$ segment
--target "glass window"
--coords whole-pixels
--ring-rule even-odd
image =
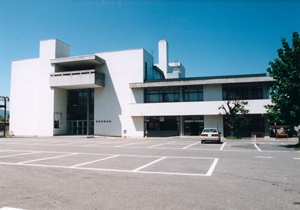
[[[146,88],[145,91],[145,103],[149,103],[164,102],[178,102],[180,98],[179,87],[169,87],[167,88]]]
[[[184,97],[183,96],[184,101],[203,101],[203,86],[188,86],[184,87],[183,91]]]
[[[89,98],[90,102],[89,100],[90,108],[89,106],[90,119],[93,119],[94,113],[94,91],[95,90],[91,89],[89,91],[86,89],[80,89],[76,90],[68,90],[68,96],[67,102],[68,100],[67,111],[67,119],[70,120],[83,120],[87,119],[87,98],[88,100],[87,94],[90,93]]]
[[[223,85],[223,100],[232,100],[236,99],[240,100],[249,99],[263,99],[263,88],[262,84],[256,84],[237,84]]]

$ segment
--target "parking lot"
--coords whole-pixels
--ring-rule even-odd
[[[225,140],[220,144],[202,144],[198,138],[142,138],[138,139],[103,137],[90,138],[82,137],[51,137],[47,138],[0,138],[0,167],[1,171],[0,190],[0,208],[9,207],[25,209],[173,209],[298,209],[300,205],[300,152],[295,150],[291,147],[297,143],[297,139],[275,139],[255,140],[249,139],[234,141]]]

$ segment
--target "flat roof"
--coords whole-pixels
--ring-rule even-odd
[[[73,67],[76,68],[83,66],[92,66],[105,64],[105,60],[96,55],[83,55],[85,56],[80,56],[64,57],[52,59],[50,60],[51,64],[59,65],[59,66],[71,68]]]
[[[198,85],[221,84],[242,83],[264,82],[273,82],[277,81],[272,77],[268,76],[264,73],[265,74],[251,74],[239,75],[217,76],[200,77],[182,78],[174,79],[154,80],[137,83],[130,83],[130,88],[137,88],[158,87],[177,86]]]

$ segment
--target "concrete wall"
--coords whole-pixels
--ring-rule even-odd
[[[103,88],[95,89],[95,122],[94,133],[99,135],[122,136],[125,129],[128,136],[137,136],[140,131],[136,131],[137,122],[135,122],[130,114],[129,107],[130,102],[136,98],[129,87],[129,83],[139,81],[137,82],[142,82],[144,78],[144,68],[145,54],[143,49],[136,49],[138,50],[133,50],[96,54],[106,61],[106,65],[101,66],[99,70],[105,74],[105,87]],[[141,99],[143,93],[138,93],[136,97]],[[152,66],[152,62],[147,65]],[[138,121],[141,119],[134,118]]]
[[[60,41],[54,40],[40,41],[40,57],[37,59],[32,59],[12,62],[11,93],[11,130],[15,135],[36,136],[53,136],[54,118],[54,90],[51,89],[49,85],[49,75],[55,71],[53,66],[50,63],[50,59],[56,58],[56,56],[69,56],[69,46]]]
[[[204,127],[207,128],[218,128],[219,132],[223,133],[220,135],[224,136],[223,120],[223,116],[221,115],[207,115],[205,116],[204,117]]]
[[[203,100],[206,101],[221,101],[222,99],[222,85],[220,84],[216,84],[218,85],[204,85],[203,88]]]
[[[54,91],[54,119],[52,120],[58,120],[59,122],[59,128],[55,129],[54,130],[54,135],[58,135],[67,134],[67,90],[58,88],[55,88]]]
[[[169,116],[192,115],[218,115],[222,112],[219,108],[225,101],[202,101],[200,102],[185,102],[163,103],[156,103],[134,104],[130,104],[130,114],[133,116],[164,116],[171,115]],[[249,114],[262,114],[267,112],[263,106],[270,103],[270,99],[264,99],[262,100],[244,100],[248,102],[248,104],[245,108],[249,109]]]
[[[16,136],[21,135],[29,136],[33,136],[37,135],[38,123],[38,94],[38,81],[39,59],[29,59],[31,60],[16,61],[12,62],[11,79],[10,105],[10,129]]]

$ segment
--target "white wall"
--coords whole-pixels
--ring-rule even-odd
[[[129,86],[129,83],[134,82],[142,82],[144,77],[144,49],[136,49],[138,50],[133,50],[105,53],[99,53],[96,55],[106,60],[106,65],[101,66],[99,70],[105,74],[105,87],[101,88],[95,89],[95,120],[94,133],[99,135],[122,136],[125,129],[128,136],[136,136],[139,131],[136,131],[136,122],[134,122],[129,110],[129,104],[135,98]],[[147,65],[151,66],[152,62]]]
[[[223,120],[223,116],[221,115],[207,115],[205,116],[204,117],[204,127],[207,128],[218,128],[219,132],[221,132],[223,137],[224,135]]]
[[[51,65],[50,60],[56,58],[56,56],[64,57],[65,56],[69,56],[69,46],[66,44],[58,40],[47,40],[45,41],[41,41],[40,48],[40,67],[38,71],[39,75],[39,82],[38,95],[39,99],[38,108],[38,136],[52,136],[54,133],[54,90],[51,89],[49,83],[50,77],[50,73],[55,73],[55,68]]]
[[[222,85],[220,84],[216,84],[218,85],[204,85],[203,88],[203,100],[206,101],[221,101],[222,99]]]
[[[156,103],[134,104],[130,104],[130,114],[133,116],[166,116],[171,115],[169,116],[192,115],[218,115],[222,112],[219,109],[220,106],[226,102],[224,101],[203,101],[199,102],[185,102],[163,103]],[[262,114],[267,112],[263,106],[271,103],[270,99],[264,99],[262,100],[244,100],[248,102],[248,104],[245,108],[249,109],[249,114]]]
[[[57,40],[40,41],[40,58],[27,60],[18,61],[12,62],[11,93],[11,130],[16,136],[21,135],[29,136],[33,135],[44,136],[53,136],[54,116],[54,92],[49,85],[49,75],[54,72],[54,68],[50,63],[50,59],[54,58],[57,56],[69,56],[68,45],[65,44]]]
[[[54,135],[58,135],[67,134],[67,90],[58,88],[55,88],[54,91],[54,119],[52,120],[58,120],[60,124],[58,129],[54,129]]]
[[[29,59],[31,60],[16,61],[12,62],[11,79],[10,107],[10,130],[17,136],[22,135],[29,136],[33,136],[37,135],[38,113],[38,80],[37,73],[39,65],[39,59]]]

